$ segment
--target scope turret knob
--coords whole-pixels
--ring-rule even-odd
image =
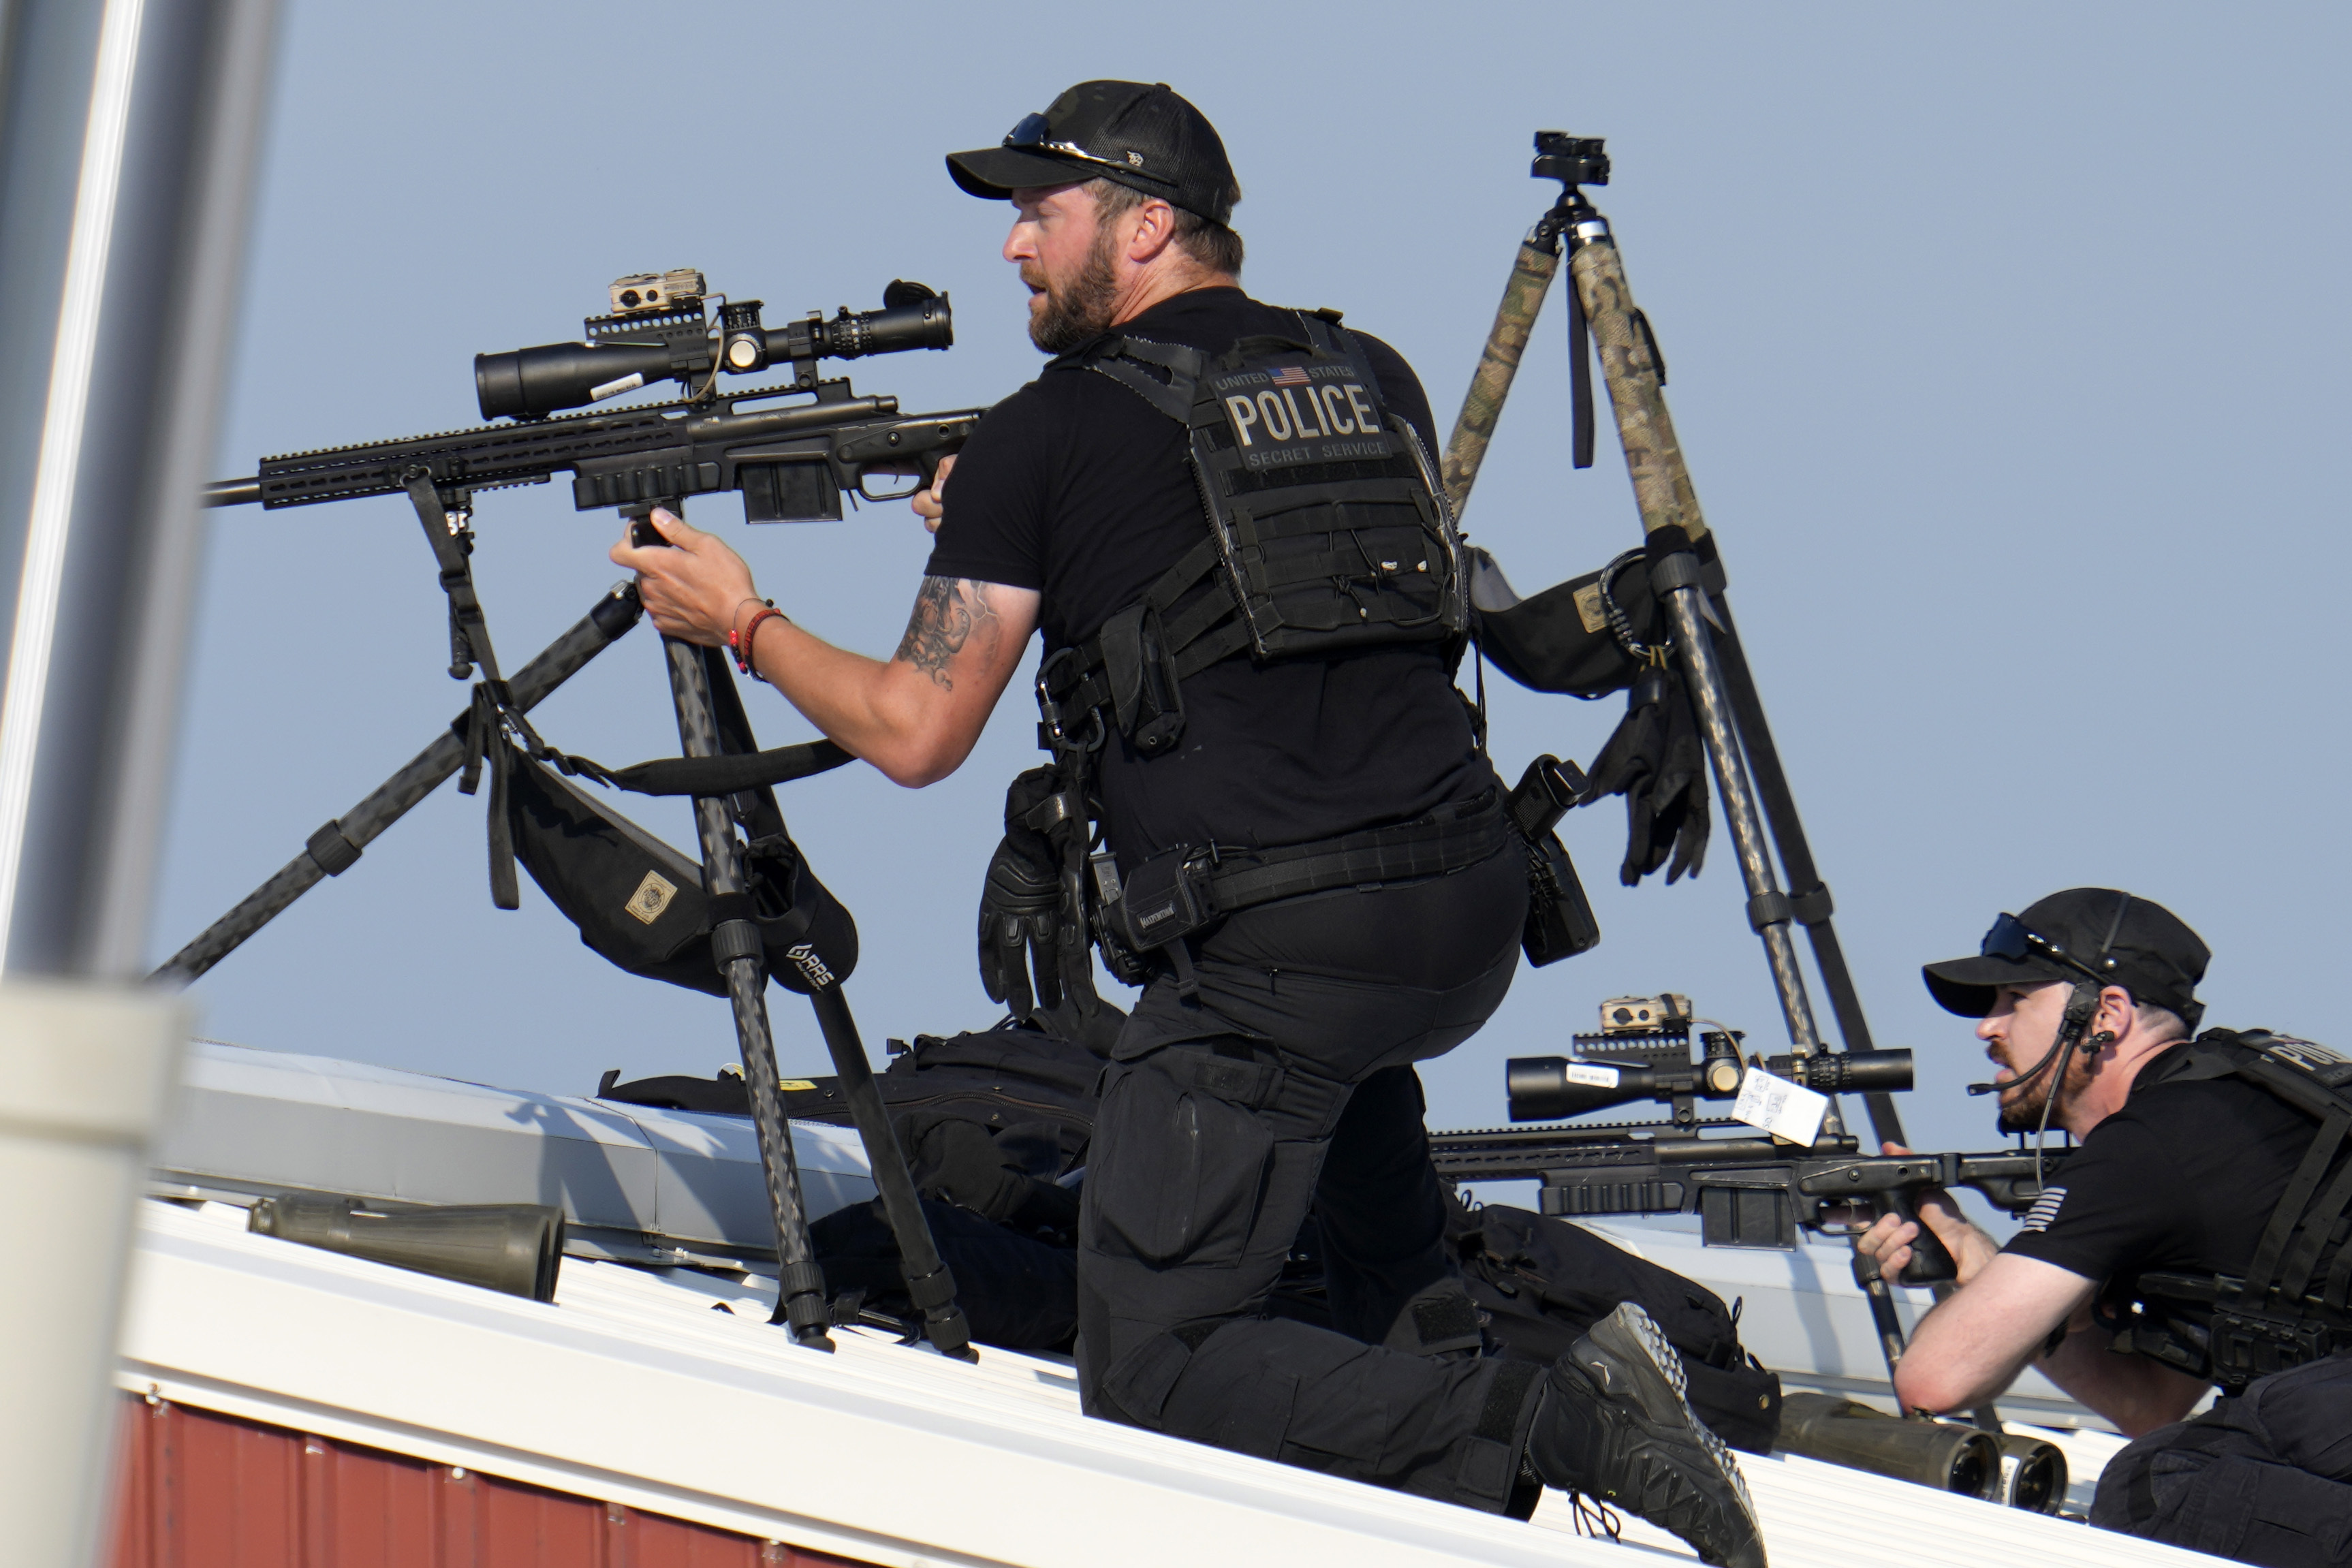
[[[748,335],[735,337],[728,344],[726,353],[729,364],[737,371],[749,371],[756,366],[761,355],[762,346]]]

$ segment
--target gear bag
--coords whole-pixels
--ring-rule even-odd
[[[1640,1258],[1577,1226],[1514,1207],[1490,1205],[1470,1209],[1450,1195],[1447,1241],[1461,1264],[1469,1293],[1488,1320],[1485,1326],[1508,1356],[1550,1365],[1594,1324],[1629,1300],[1642,1306],[1683,1356],[1689,1404],[1717,1435],[1735,1449],[1769,1454],[1779,1431],[1781,1396],[1779,1377],[1757,1363],[1738,1341],[1737,1314],[1707,1288]]]
[[[509,822],[517,857],[549,899],[579,929],[583,944],[627,972],[723,997],[729,992],[711,952],[711,931],[726,914],[702,886],[700,867],[675,848],[605,806],[588,792],[517,751],[509,760]],[[799,849],[778,822],[776,832],[753,838],[745,854],[749,916],[761,932],[769,970],[787,988],[807,994],[813,973],[845,980],[855,968],[859,948],[854,918],[807,869]]]
[[[787,988],[802,994],[847,979],[859,954],[855,920],[810,871],[787,830],[771,785],[838,766],[849,757],[828,741],[759,752],[724,655],[704,649],[721,756],[659,760],[614,773],[599,768],[593,773],[644,794],[724,794],[750,838],[744,858],[746,892],[723,900],[705,892],[699,865],[517,747],[494,741],[493,868],[504,839],[549,899],[580,931],[583,944],[628,972],[724,997],[729,990],[711,952],[710,932],[726,919],[750,919],[761,932],[768,972]]]
[[[1648,662],[1647,647],[1664,643],[1664,616],[1648,586],[1646,563],[1637,551],[1622,555],[1602,570],[1580,575],[1524,599],[1517,594],[1492,556],[1481,548],[1469,551],[1471,599],[1478,645],[1484,657],[1514,681],[1531,689],[1592,700],[1627,689]]]

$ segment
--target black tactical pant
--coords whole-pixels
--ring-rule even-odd
[[[2352,1352],[2256,1381],[2238,1398],[2222,1400],[2201,1416],[2159,1429],[2135,1441],[2111,1460],[2101,1477],[2091,1515],[2095,1525],[2267,1568],[2315,1568],[2352,1563]]]
[[[1077,1365],[1088,1413],[1250,1454],[1497,1512],[1510,1504],[1540,1367],[1480,1357],[1477,1314],[1443,1247],[1444,1195],[1428,1157],[1421,1086],[1411,1064],[1440,1055],[1471,1036],[1501,1003],[1519,958],[1515,945],[1455,985],[1428,987],[1302,974],[1203,958],[1194,1001],[1164,978],[1148,987],[1120,1035],[1106,1074],[1084,1195],[1079,1237]],[[1324,1237],[1334,1331],[1261,1314],[1310,1207]]]

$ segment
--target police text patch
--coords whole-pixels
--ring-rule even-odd
[[[1384,459],[1399,450],[1395,437],[1385,430],[1376,381],[1367,368],[1349,359],[1311,359],[1303,355],[1295,360],[1267,359],[1207,380],[1246,468],[1255,470],[1349,460]]]

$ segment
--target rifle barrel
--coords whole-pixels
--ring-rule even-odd
[[[239,479],[211,481],[204,487],[201,504],[208,508],[257,503],[261,499],[258,476],[248,476]]]

